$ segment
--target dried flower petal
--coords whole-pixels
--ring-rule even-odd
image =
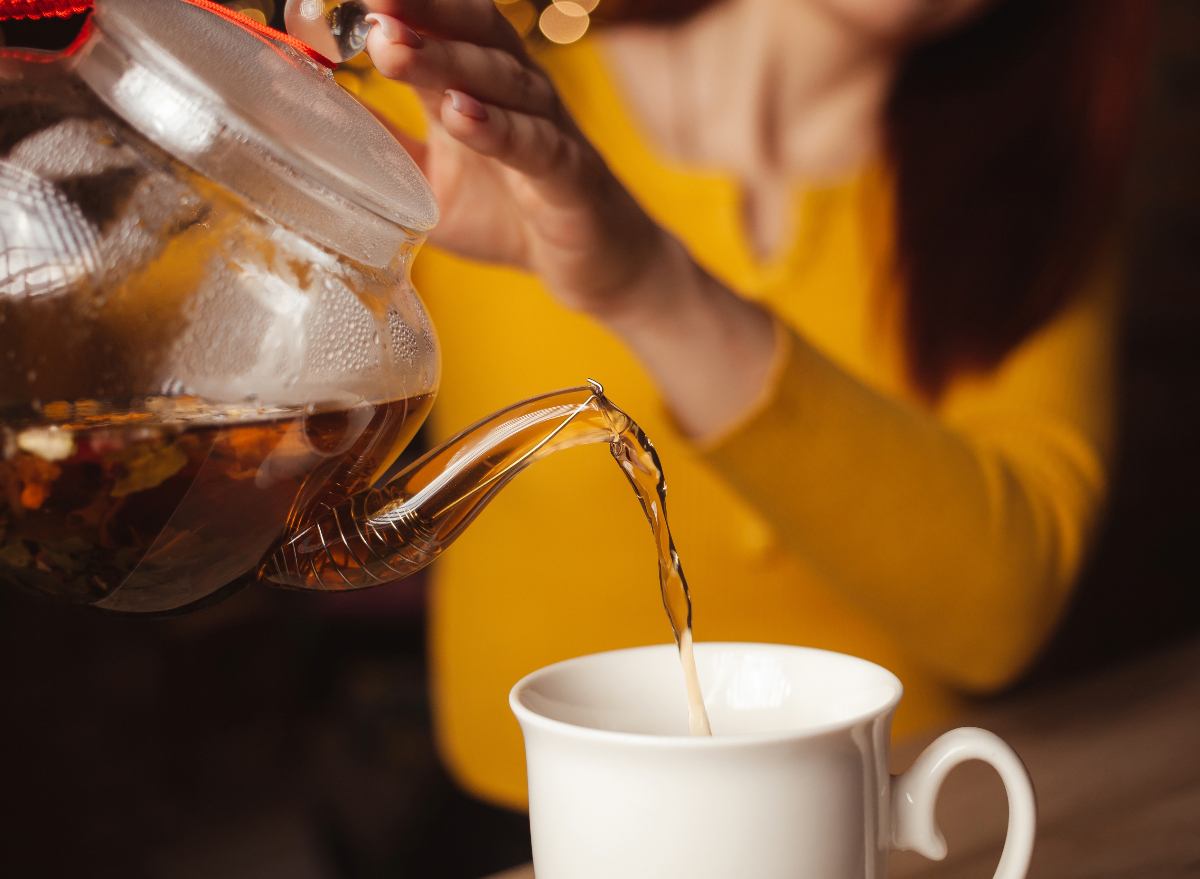
[[[12,463],[21,486],[19,498],[21,507],[27,510],[39,509],[51,493],[54,481],[63,473],[60,467],[34,454],[17,454]]]
[[[187,456],[172,443],[138,443],[110,453],[105,456],[105,462],[123,469],[124,473],[116,477],[111,493],[112,497],[121,497],[140,491],[156,487],[181,470],[188,462]]]
[[[74,432],[54,427],[49,428],[33,428],[22,431],[17,438],[17,444],[20,449],[48,461],[58,461],[68,459],[75,451]]]

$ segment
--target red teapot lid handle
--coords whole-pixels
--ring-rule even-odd
[[[13,19],[38,19],[50,17],[64,18],[91,11],[95,0],[0,0],[0,20]],[[337,67],[335,63],[293,36],[265,25],[241,13],[227,8],[211,0],[183,0],[232,21],[265,37],[286,44],[329,69]],[[79,40],[66,51],[73,51]]]

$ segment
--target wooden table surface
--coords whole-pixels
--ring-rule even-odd
[[[1200,877],[1200,640],[1129,664],[994,703],[945,727],[968,725],[990,729],[1008,741],[1023,758],[1033,779],[1039,802],[1039,829],[1030,877],[1038,879],[1178,879]],[[949,857],[934,863],[908,851],[891,855],[891,879],[990,879],[998,860],[1007,820],[1006,800],[998,776],[984,764],[970,762],[953,771],[944,785],[938,807],[939,821],[948,842]],[[940,728],[898,747],[893,754],[893,771],[904,770],[928,742],[945,730]],[[532,866],[500,873],[490,879],[533,879]]]

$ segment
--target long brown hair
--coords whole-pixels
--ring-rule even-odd
[[[896,182],[896,264],[905,292],[906,349],[911,380],[930,397],[936,397],[956,373],[991,369],[1023,339],[1057,313],[1070,299],[1110,224],[1130,148],[1146,62],[1153,11],[1152,0],[999,0],[964,27],[915,47],[902,62],[886,107],[887,151]],[[711,4],[712,0],[608,0],[596,11],[609,21],[675,21]]]

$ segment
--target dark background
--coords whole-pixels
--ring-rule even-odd
[[[1109,519],[1069,615],[1027,684],[1078,671],[1193,634],[1200,628],[1200,358],[1200,3],[1195,0],[1161,0],[1157,53],[1141,133],[1139,154],[1131,174],[1126,207],[1130,261],[1123,345],[1122,446],[1111,499]]]
[[[439,767],[430,738],[424,662],[423,583],[416,579],[358,596],[326,597],[248,589],[216,608],[175,620],[125,619],[53,605],[0,589],[0,864],[9,876],[345,879],[416,876],[471,879],[529,858],[525,817],[480,805],[458,790]],[[1127,203],[1131,272],[1124,343],[1123,444],[1108,523],[1072,608],[1054,641],[1021,687],[1037,687],[1194,636],[1200,629],[1200,467],[1200,270],[1200,0],[1162,0],[1158,54]],[[8,45],[36,45],[64,38],[71,25],[9,23],[1,28]]]

